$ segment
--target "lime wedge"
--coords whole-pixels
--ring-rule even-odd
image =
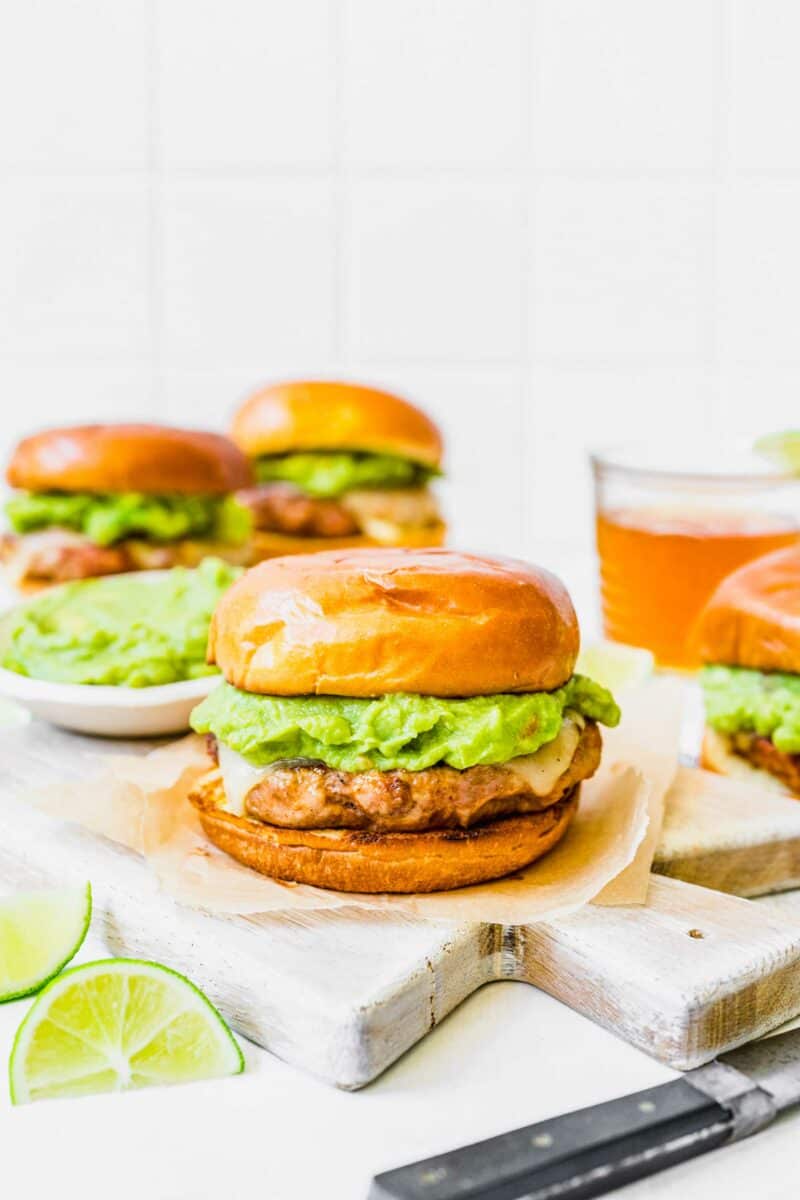
[[[654,656],[649,650],[608,641],[598,641],[587,645],[581,649],[576,667],[578,673],[589,676],[613,692],[641,684],[652,674],[654,669]]]
[[[109,959],[79,966],[62,973],[40,993],[18,1030],[12,1050],[9,1070],[12,1103],[21,1104],[40,1099],[133,1089],[225,1076],[242,1072],[244,1063],[241,1051],[224,1020],[199,989],[178,973],[155,963],[128,959]]]
[[[758,439],[754,445],[755,451],[783,470],[800,473],[800,431],[791,430],[766,435]]]
[[[60,971],[74,956],[84,940],[91,917],[91,886],[87,883],[84,887],[26,893],[0,898],[0,1002],[15,999],[37,991]]]

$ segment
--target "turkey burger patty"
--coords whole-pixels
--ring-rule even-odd
[[[541,811],[569,796],[576,784],[592,776],[600,762],[602,739],[595,722],[568,715],[558,736],[533,755],[497,765],[479,765],[462,770],[440,765],[417,771],[402,770],[346,772],[318,763],[280,761],[266,768],[253,767],[223,745],[221,764],[228,810],[277,826],[304,828],[342,828],[400,832],[469,827],[500,816]],[[212,735],[214,757],[221,751]]]

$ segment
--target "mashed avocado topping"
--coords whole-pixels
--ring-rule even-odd
[[[292,483],[311,496],[319,498],[335,498],[347,491],[365,488],[410,488],[424,485],[430,478],[439,474],[436,469],[398,456],[360,452],[300,452],[289,454],[263,457],[256,461],[257,478],[262,482],[282,481]]]
[[[777,749],[789,754],[800,753],[800,676],[786,673],[764,673],[750,669],[722,666],[705,667],[701,674],[708,724],[720,732],[728,735],[740,732],[752,733],[771,738]]]
[[[6,512],[14,531],[22,534],[50,527],[62,527],[82,533],[98,545],[106,546],[125,538],[142,537],[165,542],[191,537],[205,537],[236,544],[246,540],[250,529],[250,519],[246,510],[231,497],[176,495],[155,496],[138,493],[72,493],[52,492],[18,492],[6,503]]]
[[[145,687],[215,674],[215,669],[204,662],[209,623],[218,599],[242,571],[215,559],[206,559],[194,570],[178,567],[157,576],[127,575],[79,581],[54,588],[0,618],[0,666],[31,678],[67,683]]]
[[[558,735],[566,708],[613,727],[619,722],[620,711],[607,689],[578,674],[554,692],[488,695],[462,699],[449,699],[409,694],[393,694],[374,699],[323,696],[279,697],[250,694],[225,683],[213,691],[192,713],[191,724],[198,733],[210,732],[254,765],[264,766],[281,759],[308,758],[348,772],[400,769],[416,771],[443,763],[459,769],[506,761],[514,757],[531,754]]]

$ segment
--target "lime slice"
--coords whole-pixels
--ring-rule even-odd
[[[589,676],[613,692],[640,684],[652,675],[654,668],[654,656],[649,650],[608,641],[597,641],[581,649],[576,667],[577,672]]]
[[[241,1072],[245,1063],[238,1045],[220,1014],[194,985],[177,973],[156,963],[128,959],[109,959],[75,967],[58,976],[38,996],[16,1034],[10,1061],[10,1086],[12,1103],[19,1104],[41,1099],[138,1088],[226,1076]]]
[[[60,971],[74,956],[84,940],[91,917],[91,886],[87,883],[84,887],[18,894],[0,899],[0,1002],[15,999],[37,991]]]
[[[765,435],[756,441],[754,447],[755,451],[780,468],[790,472],[800,473],[800,431],[792,430]]]

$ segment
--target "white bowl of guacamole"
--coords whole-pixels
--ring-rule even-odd
[[[192,709],[219,683],[219,674],[204,661],[208,627],[216,602],[240,571],[217,560],[206,560],[197,569],[177,568],[105,577],[62,585],[15,606],[0,616],[0,695],[26,706],[32,713],[62,727],[86,733],[125,737],[154,736],[186,730]]]

